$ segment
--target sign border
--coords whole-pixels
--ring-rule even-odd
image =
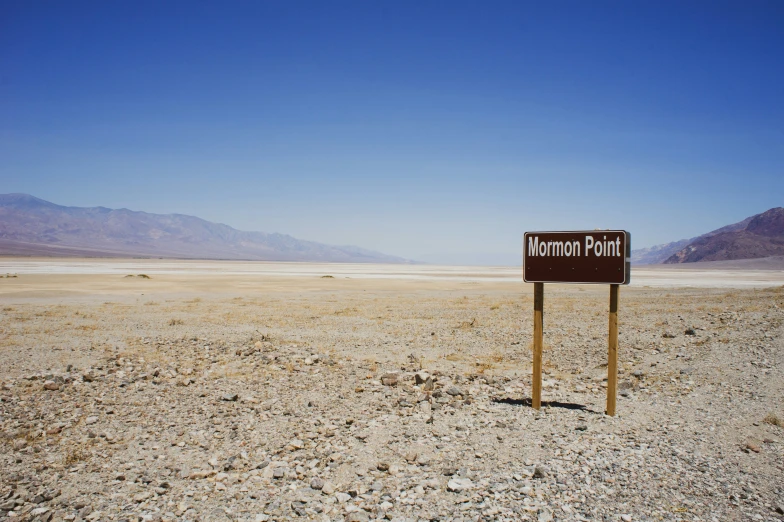
[[[598,229],[596,230],[582,230],[538,231],[524,232],[523,243],[523,265],[522,269],[524,283],[531,283],[568,284],[589,284],[593,285],[602,284],[612,284],[629,285],[631,277],[631,235],[628,231],[619,229]],[[529,280],[526,275],[525,265],[526,253],[526,243],[528,235],[541,234],[560,234],[559,233],[574,234],[617,233],[624,233],[626,249],[624,267],[624,278],[623,282],[589,282],[567,281],[545,280]]]

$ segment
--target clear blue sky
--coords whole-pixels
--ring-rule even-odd
[[[274,231],[333,244],[353,244],[411,258],[439,262],[520,264],[523,231],[543,229],[623,228],[632,232],[636,248],[696,235],[784,203],[784,1],[463,2],[459,1],[182,1],[0,1],[0,193],[25,192],[64,205],[122,207],[159,213],[187,213],[247,230]]]

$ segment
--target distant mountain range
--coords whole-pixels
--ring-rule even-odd
[[[206,221],[197,217],[178,214],[162,215],[124,209],[65,207],[25,194],[1,194],[0,199],[0,254],[11,255],[103,257],[137,257],[279,261],[362,262],[375,263],[412,263],[408,260],[352,246],[336,246],[301,240],[284,234],[240,231],[226,225]]]
[[[784,208],[778,207],[694,238],[677,241],[644,249],[632,250],[632,264],[673,264],[699,262],[756,259],[784,255]]]

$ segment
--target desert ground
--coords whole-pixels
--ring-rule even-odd
[[[239,520],[476,520],[707,521],[784,520],[784,272],[779,270],[635,268],[630,287],[621,287],[618,414],[605,416],[608,286],[545,285],[544,407],[538,412],[530,408],[533,286],[522,283],[519,268],[494,268],[126,260],[68,260],[0,258],[0,296],[0,516],[8,520]]]

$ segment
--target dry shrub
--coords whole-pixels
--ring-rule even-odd
[[[468,329],[473,328],[476,324],[476,318],[473,318],[470,322],[466,321],[463,322],[456,328],[461,329]]]
[[[784,420],[783,420],[776,415],[772,413],[769,413],[763,420],[765,423],[784,428]]]
[[[477,373],[482,374],[484,374],[486,370],[490,370],[494,367],[493,364],[485,362],[476,362],[477,369],[478,367]]]
[[[76,327],[77,330],[90,331],[95,331],[99,329],[99,326],[96,324],[91,324],[89,325],[80,325]]]
[[[182,325],[185,323],[180,319],[173,318],[168,322],[169,326],[173,326]]]
[[[80,445],[70,446],[66,451],[64,458],[64,462],[66,466],[70,466],[78,462],[88,459],[90,455],[88,451],[84,447]]]

